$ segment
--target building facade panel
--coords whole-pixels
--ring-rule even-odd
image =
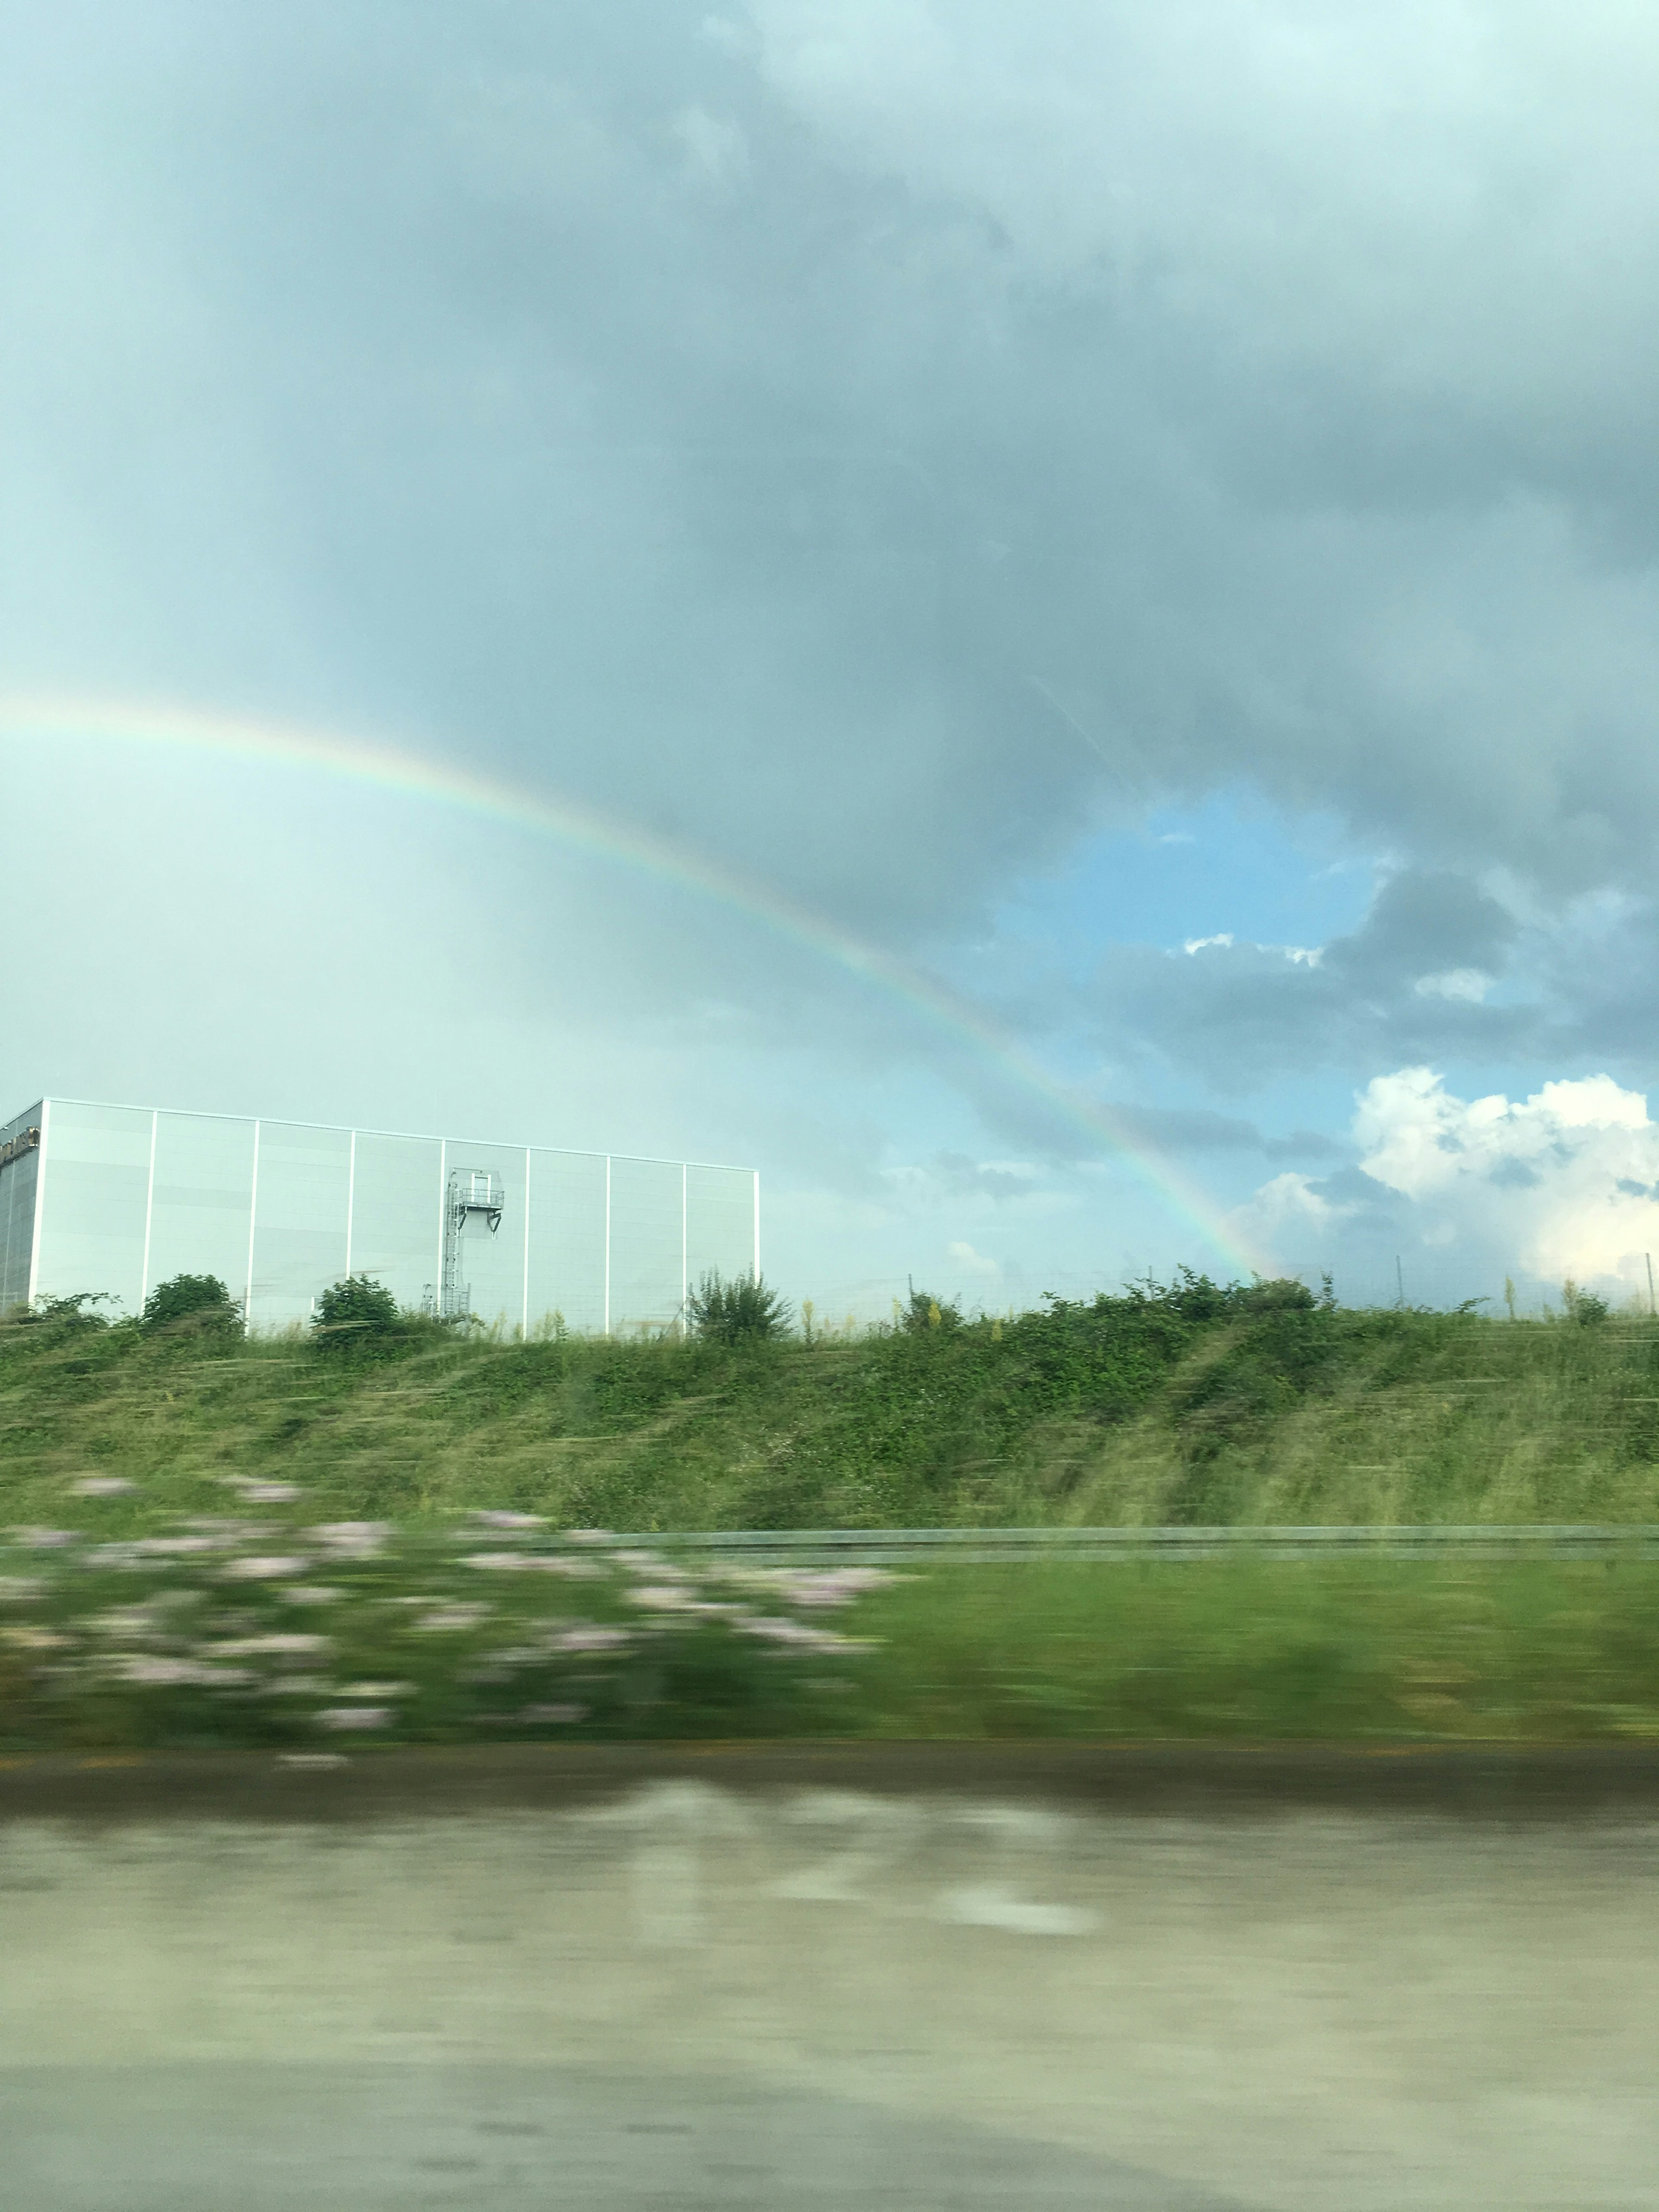
[[[37,1200],[40,1216],[34,1295],[60,1297],[86,1292],[104,1293],[113,1313],[134,1313],[142,1307],[153,1115],[149,1110],[48,1099],[42,1107],[43,1133]]]
[[[527,1310],[532,1333],[557,1322],[578,1335],[603,1334],[606,1321],[607,1189],[610,1163],[605,1157],[532,1148],[527,1163],[529,1193],[526,1215],[528,1237]]]
[[[247,1293],[249,1325],[265,1330],[307,1322],[317,1294],[346,1273],[352,1149],[350,1131],[261,1120],[258,1125],[254,1170],[254,1219]]]
[[[245,1295],[249,1255],[250,1210],[253,1194],[255,1125],[250,1121],[205,1115],[159,1111],[155,1117],[155,1145],[149,1198],[149,1227],[143,1289],[146,1296],[156,1285],[184,1273],[216,1276],[239,1299]]]
[[[696,1285],[712,1271],[728,1281],[758,1272],[757,1177],[752,1170],[692,1164],[687,1168],[687,1271],[689,1285]]]
[[[388,1288],[403,1308],[417,1311],[428,1297],[435,1297],[441,1262],[442,1141],[439,1139],[358,1132],[349,1167],[351,1190],[349,1273],[367,1274]]]
[[[611,1334],[628,1334],[670,1327],[682,1316],[685,1291],[684,1169],[678,1164],[613,1157],[611,1164],[609,1330]]]

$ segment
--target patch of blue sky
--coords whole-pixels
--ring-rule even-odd
[[[1236,942],[1316,948],[1358,927],[1371,901],[1376,878],[1376,858],[1357,852],[1334,817],[1311,814],[1288,819],[1235,789],[1218,793],[1194,805],[1159,807],[1137,826],[1097,831],[1082,842],[1062,868],[1026,883],[1004,902],[996,917],[996,934],[1042,943],[1063,970],[1081,975],[1106,944],[1136,943],[1176,947],[1194,940],[1231,936]]]

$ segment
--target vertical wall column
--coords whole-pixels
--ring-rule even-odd
[[[527,1146],[525,1149],[525,1170],[523,1188],[523,1282],[521,1313],[521,1338],[528,1341],[531,1199],[532,1164],[531,1149]]]
[[[27,1287],[27,1301],[31,1306],[38,1292],[40,1260],[50,1152],[51,1099],[44,1099],[41,1107],[40,1136],[36,1171],[36,1181]]]
[[[257,1230],[260,1133],[261,1122],[256,1118],[254,1124],[252,1182],[250,1197],[249,1229],[244,1314],[245,1334],[251,1332],[253,1310],[253,1297],[256,1233]]]
[[[437,1249],[434,1288],[434,1314],[442,1318],[447,1200],[447,1141],[441,1139],[439,1151],[439,1168],[437,1197]]]
[[[143,1244],[139,1300],[141,1312],[149,1296],[155,1188],[155,1175],[159,1118],[159,1111],[152,1109]]]
[[[354,1128],[350,1133],[349,1161],[345,1243],[345,1275],[349,1279],[352,1273],[354,1213],[355,1205],[357,1133]]]

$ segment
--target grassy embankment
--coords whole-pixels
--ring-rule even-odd
[[[302,1482],[319,1515],[431,1522],[476,1504],[544,1512],[556,1524],[619,1528],[1597,1521],[1659,1521],[1659,1327],[1634,1321],[1582,1327],[1407,1312],[1297,1310],[1192,1316],[1175,1299],[1121,1298],[955,1328],[729,1348],[696,1341],[507,1343],[421,1336],[386,1358],[331,1358],[292,1338],[223,1343],[35,1324],[0,1323],[0,1523],[63,1518],[67,1480],[91,1471],[128,1476],[140,1489],[98,1515],[110,1534],[173,1510],[208,1510],[225,1475]]]
[[[112,1540],[233,1504],[224,1477],[298,1483],[305,1521],[366,1517],[436,1529],[477,1504],[545,1514],[553,1525],[627,1528],[1370,1522],[1659,1522],[1659,1329],[1638,1322],[1514,1325],[1468,1316],[1286,1310],[1206,1311],[1178,1298],[1128,1298],[989,1322],[805,1345],[412,1340],[396,1358],[342,1359],[288,1340],[222,1346],[28,1323],[0,1328],[0,1523],[74,1525]],[[837,1728],[865,1733],[1576,1737],[1659,1733],[1659,1565],[1345,1561],[941,1569],[866,1599],[842,1625],[883,1638]],[[132,1493],[88,1500],[71,1486],[89,1473],[127,1477]],[[738,1702],[729,1728],[790,1725],[780,1710],[746,1717]]]

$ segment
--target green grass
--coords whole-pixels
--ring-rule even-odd
[[[475,1503],[538,1510],[557,1524],[636,1528],[919,1525],[1659,1521],[1659,1326],[1624,1319],[1589,1327],[1417,1313],[1294,1310],[1194,1316],[1170,1299],[1122,1298],[1056,1307],[1007,1322],[734,1348],[691,1341],[508,1343],[427,1334],[383,1362],[328,1356],[293,1338],[212,1345],[46,1324],[0,1323],[0,1522],[62,1521],[70,1480],[87,1473],[119,1474],[139,1486],[133,1498],[97,1509],[96,1524],[113,1534],[170,1511],[210,1510],[227,1476],[284,1479],[305,1485],[319,1515],[434,1523]]]
[[[0,1752],[53,1748],[315,1747],[361,1743],[818,1733],[843,1719],[868,1649],[836,1626],[860,1578],[704,1565],[693,1573],[659,1556],[467,1524],[446,1536],[410,1534],[379,1524],[315,1525],[290,1500],[257,1522],[235,1515],[196,1519],[169,1537],[131,1542],[0,1543]]]
[[[66,1565],[33,1602],[0,1587],[0,1752],[185,1748],[228,1745],[356,1749],[367,1743],[775,1737],[1587,1742],[1659,1736],[1659,1562],[1635,1556],[1598,1563],[1212,1559],[1178,1565],[1079,1562],[936,1567],[838,1610],[825,1656],[773,1651],[709,1626],[642,1620],[613,1589],[551,1587],[543,1577],[479,1575],[447,1547],[401,1542],[377,1559],[324,1565],[326,1602],[295,1607],[280,1586],[228,1585],[214,1571]],[[258,1639],[320,1632],[327,1655],[257,1658],[244,1685],[133,1686],[111,1668],[111,1652],[134,1649],[133,1609],[147,1613],[143,1647],[243,1668]],[[573,1619],[623,1623],[635,1640],[622,1654],[560,1653],[556,1632]],[[357,1700],[386,1709],[372,1734],[331,1734],[326,1713]]]
[[[1228,1559],[1169,1565],[1073,1563],[942,1568],[864,1601],[846,1625],[881,1642],[860,1674],[857,1732],[884,1737],[1601,1741],[1659,1735],[1659,1563],[1632,1558],[1597,1564]]]
[[[418,1330],[384,1358],[324,1353],[298,1339],[213,1342],[31,1322],[0,1323],[0,1525],[69,1526],[112,1540],[240,1508],[232,1483],[275,1480],[301,1492],[276,1521],[384,1520],[435,1536],[477,1505],[544,1514],[553,1527],[629,1528],[1359,1522],[1659,1522],[1659,1327],[1640,1319],[1516,1323],[1455,1315],[1222,1304],[1186,1288],[1056,1307],[1009,1321],[731,1347],[695,1341],[512,1343]],[[588,1730],[908,1735],[1596,1740],[1659,1733],[1659,1565],[1632,1556],[1600,1564],[1370,1558],[938,1567],[862,1601],[841,1624],[878,1644],[848,1668],[857,1692],[780,1697],[776,1674],[714,1666],[644,1707],[594,1702]],[[42,1666],[15,1644],[0,1659],[0,1732],[21,1743],[274,1739],[271,1719],[205,1700],[41,1701]],[[401,1741],[496,1734],[502,1717],[410,1652],[382,1649],[390,1614],[345,1610],[334,1625],[344,1670],[421,1676]],[[87,1498],[74,1486],[88,1474],[125,1477],[130,1493]]]

